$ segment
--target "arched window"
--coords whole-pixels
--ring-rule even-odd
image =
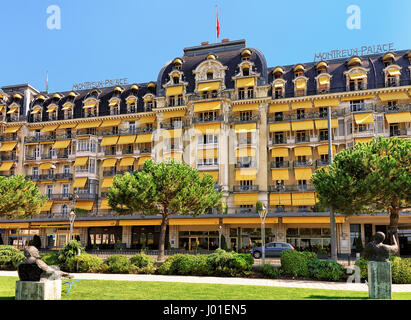
[[[207,73],[206,77],[207,75],[207,80],[213,80],[214,76],[213,71],[212,70],[208,70]]]

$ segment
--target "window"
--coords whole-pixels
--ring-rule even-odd
[[[328,164],[329,160],[328,162],[329,157],[328,159],[328,154],[322,154],[321,156],[320,154],[321,163],[326,164]]]
[[[304,119],[305,117],[305,109],[297,109],[297,119]]]
[[[208,80],[212,80],[213,78],[213,72],[209,71],[209,73],[208,71],[206,75],[207,79]]]
[[[38,167],[33,167],[32,172],[32,173],[34,177],[38,177]]]
[[[249,76],[250,74],[249,68],[243,68],[242,70],[243,76]]]
[[[283,121],[283,112],[275,112],[274,117],[276,122],[277,121]]]
[[[202,145],[203,144],[214,144],[218,143],[218,135],[201,135],[203,136],[199,136],[198,143],[198,144]]]
[[[245,93],[244,88],[239,88],[238,91],[238,98],[241,99],[245,99]]]
[[[298,182],[298,190],[300,191],[307,190],[307,180],[297,180]]]
[[[69,185],[68,184],[64,184],[63,186],[63,190],[62,188],[63,192],[61,192],[65,195],[68,195],[69,193]]]
[[[283,96],[283,87],[276,87],[274,91],[274,98],[277,99],[282,98]]]
[[[249,98],[253,98],[254,96],[254,88],[250,87],[247,89],[247,97]]]
[[[252,112],[250,111],[242,111],[244,112],[240,112],[240,120],[243,121],[248,121],[252,119]]]
[[[173,77],[173,84],[179,84],[179,77]]]
[[[297,131],[296,134],[296,142],[305,142],[306,140],[306,132],[304,131]]]
[[[319,132],[320,141],[323,141],[328,140],[328,129],[321,129]]]
[[[52,197],[53,191],[53,185],[47,185],[47,195],[49,199]]]
[[[281,144],[285,143],[284,135],[283,132],[276,132],[274,135],[274,143],[277,144]]]
[[[62,204],[62,213],[64,216],[68,215],[68,207],[65,203],[63,206]]]
[[[328,115],[328,108],[326,107],[320,107],[319,110],[319,114],[320,118],[326,118]]]
[[[95,173],[95,159],[89,159],[89,172],[91,173]]]
[[[134,133],[136,130],[136,125],[134,121],[130,121],[132,122],[129,122],[129,129],[130,133]]]

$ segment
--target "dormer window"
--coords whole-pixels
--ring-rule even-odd
[[[385,71],[386,87],[392,87],[397,86],[400,84],[400,80],[401,72],[399,67],[394,65],[392,65],[392,66],[386,69]]]
[[[316,67],[317,73],[318,74],[319,74],[327,73],[328,64],[326,62],[322,61],[323,62],[318,63]]]
[[[284,70],[280,67],[276,67],[273,71],[274,79],[282,79],[284,72]]]
[[[293,71],[294,71],[294,77],[296,78],[304,75],[304,72],[305,70],[303,65],[300,64],[296,66]]]
[[[64,112],[64,119],[72,119],[73,117],[73,104],[70,102],[66,102],[63,106],[61,110]]]
[[[250,74],[250,69],[248,67],[244,67],[242,70],[243,76],[249,76]]]
[[[34,122],[38,122],[42,121],[42,107],[39,105],[35,105],[32,110],[31,113],[33,117],[33,120]]]
[[[51,106],[50,104],[47,110],[48,118],[49,121],[51,121],[57,120],[57,105],[53,104]]]
[[[213,80],[214,75],[213,74],[212,70],[208,70],[210,71],[207,71],[207,80]]]
[[[362,60],[358,57],[353,57],[347,64],[348,68],[350,69],[354,67],[360,67],[362,64]]]
[[[179,84],[179,77],[173,77],[173,84]]]
[[[177,70],[181,70],[183,62],[180,58],[177,58],[173,60],[173,68]]]
[[[391,53],[387,53],[383,58],[383,62],[385,67],[386,67],[394,63],[395,61],[395,56]]]
[[[251,58],[251,51],[248,49],[246,49],[242,51],[241,56],[243,61],[249,61]]]

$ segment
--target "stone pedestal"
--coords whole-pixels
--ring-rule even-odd
[[[23,281],[16,281],[15,296],[15,300],[61,300],[62,280],[48,280],[43,282]]]
[[[368,280],[369,298],[374,299],[392,299],[392,290],[391,292],[392,282],[391,266],[390,262],[370,261],[368,263]]]

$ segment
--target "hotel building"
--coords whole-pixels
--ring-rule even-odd
[[[183,56],[172,58],[160,71],[157,79],[150,82],[52,93],[40,92],[28,84],[4,86],[0,92],[0,175],[26,174],[49,198],[40,215],[26,220],[0,221],[0,231],[3,243],[16,243],[38,233],[45,248],[62,247],[68,240],[70,210],[78,209],[73,234],[87,247],[113,248],[118,241],[128,248],[157,248],[161,217],[118,216],[109,208],[107,196],[114,175],[140,169],[145,160],[164,161],[172,158],[213,176],[226,204],[222,212],[213,211],[200,217],[172,216],[166,236],[172,248],[213,250],[217,247],[220,229],[231,249],[242,250],[260,243],[260,219],[256,211],[256,201],[263,201],[269,210],[266,220],[266,241],[287,241],[297,248],[330,247],[330,215],[318,206],[315,191],[310,181],[313,171],[328,164],[328,106],[332,111],[332,147],[334,153],[380,136],[409,138],[411,134],[411,54],[409,50],[343,59],[269,67],[262,52],[257,49],[247,47],[244,40],[232,41],[224,40],[220,43],[185,48]],[[389,220],[387,213],[373,215],[336,216],[338,253],[350,253],[355,249],[356,237],[367,243],[375,231],[386,231]],[[411,253],[411,214],[402,213],[399,220],[401,251]]]

